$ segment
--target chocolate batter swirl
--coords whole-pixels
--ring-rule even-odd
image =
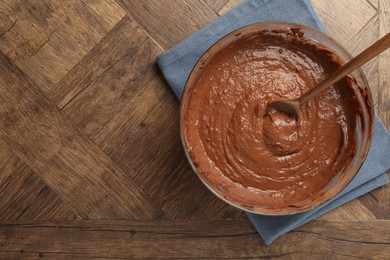
[[[302,106],[298,120],[267,107],[270,102],[278,100],[295,99],[313,87],[330,72],[339,67],[340,63],[334,54],[309,42],[293,31],[286,36],[274,31],[265,31],[249,38],[244,38],[236,41],[215,55],[209,64],[204,68],[190,97],[184,129],[184,136],[187,148],[198,172],[207,183],[218,187],[224,196],[235,196],[234,200],[250,204],[255,203],[270,208],[299,207],[306,198],[319,192],[353,157],[355,149],[355,98],[348,79],[344,79]]]

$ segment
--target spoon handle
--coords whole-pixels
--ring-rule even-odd
[[[359,67],[390,47],[390,33],[389,33],[383,37],[375,43],[366,49],[358,55],[343,66],[338,69],[330,74],[321,82],[314,88],[313,88],[298,99],[299,103],[302,104],[311,98],[315,96],[321,92],[329,86],[333,84]]]

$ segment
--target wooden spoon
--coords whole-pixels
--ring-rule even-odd
[[[300,97],[293,100],[277,101],[268,105],[275,108],[281,112],[285,113],[292,117],[298,118],[300,106],[307,101],[317,95],[328,87],[335,83],[342,78],[359,67],[390,47],[390,33],[389,33],[369,47],[347,63],[329,75],[321,82],[315,87]]]

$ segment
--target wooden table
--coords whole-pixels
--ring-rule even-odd
[[[280,258],[357,258],[390,257],[390,185],[380,188],[329,213],[306,225],[279,238],[270,247],[264,244],[242,211],[225,204],[210,193],[195,176],[186,160],[179,138],[178,113],[179,103],[163,78],[155,62],[156,55],[179,42],[240,2],[235,0],[173,1],[88,0],[78,1],[4,0],[0,7],[0,258],[125,258]],[[330,34],[355,55],[390,30],[390,0],[332,0],[328,1],[314,0],[314,5]],[[390,50],[363,67],[369,81],[377,111],[389,130],[390,122]]]

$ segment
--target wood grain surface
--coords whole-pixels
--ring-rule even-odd
[[[75,259],[102,258],[114,259],[143,258],[190,258],[233,259],[244,258],[323,259],[390,258],[390,185],[379,188],[279,238],[270,247],[264,244],[243,212],[222,202],[207,190],[192,171],[183,152],[179,135],[179,103],[162,76],[155,62],[156,55],[176,44],[240,3],[242,0],[180,0],[170,1],[88,0],[76,1],[2,0],[0,4],[0,259],[23,258]],[[330,34],[355,55],[390,31],[390,0],[311,0]],[[376,110],[387,128],[390,129],[390,51],[386,51],[362,67],[371,87]]]
[[[384,259],[389,256],[390,238],[390,226],[388,221],[378,220],[369,222],[365,221],[315,221],[287,234],[270,246],[265,246],[260,238],[248,220],[203,221],[205,222],[157,221],[128,222],[129,221],[78,221],[57,223],[37,222],[26,222],[22,224],[10,222],[5,222],[0,225],[1,250],[0,257],[57,258],[77,258],[140,259],[144,258],[153,259],[187,258],[198,259],[236,259],[241,258],[250,259],[263,258],[306,259],[309,255],[311,259],[356,259],[376,257]]]

